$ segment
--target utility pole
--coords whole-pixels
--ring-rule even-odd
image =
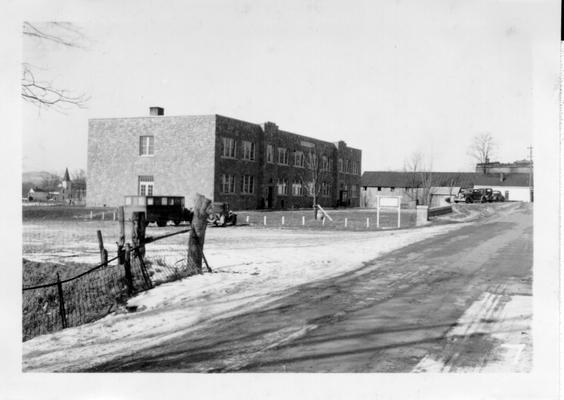
[[[533,148],[534,147],[531,146],[527,147],[529,151],[529,163],[530,161],[529,170],[529,187],[530,201],[533,202],[533,187],[532,183],[533,171],[533,163],[532,152]]]

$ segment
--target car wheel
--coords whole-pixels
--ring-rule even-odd
[[[175,226],[178,226],[179,225],[181,221],[179,220],[174,220],[173,222]]]
[[[483,203],[487,202],[487,199],[484,197],[481,198],[481,203]]]
[[[465,202],[468,203],[472,203],[472,199],[470,198],[466,198]]]
[[[157,220],[157,222],[156,222],[158,227],[165,227],[167,223],[167,220]]]

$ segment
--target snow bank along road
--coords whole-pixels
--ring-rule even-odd
[[[213,245],[208,248],[209,260],[218,272],[164,285],[130,300],[138,309],[136,313],[111,315],[94,323],[35,338],[23,344],[23,371],[252,371],[365,372],[528,371],[531,366],[532,211],[529,205],[509,204],[499,208],[493,216],[473,222],[393,232],[300,232],[265,230],[259,232],[244,228],[229,230],[231,237],[228,248]],[[220,231],[211,229],[210,237]]]

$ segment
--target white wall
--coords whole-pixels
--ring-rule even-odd
[[[500,186],[493,186],[475,185],[475,188],[491,188],[494,190],[499,190],[505,198],[506,196],[506,191],[510,192],[509,193],[509,198],[505,200],[513,201],[517,201],[530,202],[530,195],[528,187],[522,187]]]

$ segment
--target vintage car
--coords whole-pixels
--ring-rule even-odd
[[[505,197],[502,195],[501,191],[495,190],[494,190],[492,194],[492,201],[497,202],[503,202],[505,201]]]
[[[145,212],[145,223],[147,224],[154,222],[160,227],[166,226],[168,221],[172,221],[175,225],[179,225],[183,221],[192,222],[193,212],[185,208],[185,199],[181,196],[155,196],[157,195],[149,196],[127,195],[125,199],[124,213],[126,220],[131,219],[133,212]]]
[[[216,226],[225,226],[228,224],[232,225],[236,225],[237,221],[237,214],[233,213],[230,208],[228,203],[220,202],[214,202],[212,211],[208,218],[208,222],[212,223]]]
[[[479,202],[483,203],[492,201],[493,191],[491,188],[480,188],[478,189],[473,189],[470,191],[464,193],[464,202],[469,203]]]

